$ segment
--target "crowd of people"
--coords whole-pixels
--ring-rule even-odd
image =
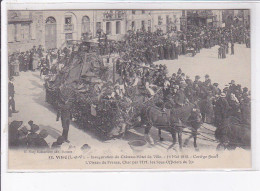
[[[156,94],[156,90],[161,89],[163,93],[162,100],[155,104],[163,110],[182,107],[186,104],[192,103],[201,111],[204,122],[213,124],[217,126],[221,126],[225,118],[231,115],[240,119],[242,123],[250,123],[250,91],[245,87],[243,88],[233,80],[223,90],[219,89],[218,83],[212,83],[209,75],[205,75],[205,80],[201,80],[201,76],[195,76],[194,80],[192,79],[179,68],[177,72],[170,75],[165,65],[157,65],[155,62],[159,60],[171,60],[178,59],[179,56],[191,53],[194,55],[204,48],[211,48],[218,45],[218,58],[225,58],[229,50],[230,43],[231,54],[234,54],[234,43],[246,43],[246,47],[250,47],[249,32],[242,28],[225,28],[195,27],[187,32],[163,33],[160,29],[155,32],[137,30],[136,32],[130,31],[123,41],[110,41],[106,39],[102,42],[100,36],[96,54],[101,55],[107,55],[116,54],[118,57],[115,70],[118,76],[114,84],[100,80],[99,84],[100,88],[98,92],[106,99],[119,99],[124,101],[131,100],[131,94],[129,90],[133,89],[141,95],[149,99]],[[46,51],[40,46],[24,53],[19,53],[11,55],[9,59],[9,63],[16,62],[20,62],[20,71],[41,69],[41,74],[45,75],[56,76],[54,81],[58,79],[57,76],[64,74],[64,69],[71,64],[85,47],[78,43],[68,48],[47,50]],[[62,120],[64,141],[68,141],[69,120],[69,116]],[[78,90],[83,87],[90,87],[87,80],[73,81],[74,88]],[[112,90],[105,93],[104,88]],[[64,99],[60,104],[66,106]],[[15,74],[11,68],[11,76]],[[63,86],[60,82],[55,84]],[[70,111],[70,109],[66,109],[65,113]],[[39,136],[42,138],[47,134],[43,132],[44,136]],[[85,50],[91,50],[88,46]],[[24,136],[28,138],[29,134]],[[109,88],[106,84],[110,84]]]
[[[40,127],[31,120],[28,123],[28,125],[24,124],[23,125],[23,121],[18,121],[14,120],[9,124],[8,133],[9,147],[12,149],[21,149],[42,150],[61,150],[59,149],[67,150],[71,150],[75,149],[75,146],[66,143],[64,136],[60,136],[53,142],[49,142],[46,138],[50,135],[46,129],[40,129]],[[80,149],[83,153],[87,153],[92,148],[87,144],[83,144]]]

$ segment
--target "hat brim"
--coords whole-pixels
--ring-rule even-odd
[[[18,128],[17,129],[21,127],[23,123],[23,121],[17,121],[16,123],[12,124],[14,128]]]

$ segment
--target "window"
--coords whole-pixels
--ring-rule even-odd
[[[142,10],[142,14],[145,14],[145,10]]]
[[[21,28],[20,32],[21,38],[22,41],[26,41],[30,39],[30,25],[28,24],[21,24]]]
[[[73,37],[72,33],[66,33],[65,36],[65,40],[72,40],[73,38]]]
[[[65,16],[65,20],[64,31],[66,32],[70,32],[74,30],[73,27],[74,27],[72,23],[72,16]]]
[[[141,21],[141,26],[143,31],[145,28],[145,21]]]
[[[36,22],[32,22],[30,25],[30,31],[31,39],[36,39]]]
[[[185,17],[185,10],[182,11],[182,16]]]
[[[120,21],[117,21],[116,24],[116,34],[120,34],[121,32],[121,25]]]
[[[169,15],[166,15],[166,23],[169,24],[170,22]]]
[[[54,17],[48,17],[46,20],[46,24],[52,24],[56,23],[56,21]]]
[[[134,10],[132,10],[132,14],[135,15],[136,11]]]
[[[151,20],[148,20],[148,31],[151,32]]]
[[[111,34],[111,22],[107,22],[106,25],[106,33],[107,35]]]
[[[97,34],[102,32],[101,22],[97,22],[96,25],[96,32]]]
[[[70,16],[66,16],[65,19],[65,24],[67,25],[71,25],[72,23],[72,17]]]
[[[20,41],[21,40],[20,36],[21,38],[21,24],[15,24],[15,41]]]
[[[14,42],[15,38],[15,25],[13,24],[8,24],[8,42]]]
[[[131,26],[132,30],[135,30],[135,21],[132,21]]]
[[[161,25],[162,23],[162,17],[160,16],[158,16],[158,25]]]
[[[85,33],[89,33],[90,31],[90,20],[88,16],[83,16],[82,19],[82,33],[84,34]]]

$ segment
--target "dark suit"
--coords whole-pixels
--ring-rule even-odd
[[[62,135],[65,139],[66,141],[68,138],[69,127],[70,123],[71,115],[70,109],[70,105],[65,103],[61,103],[59,106],[59,109],[57,113],[57,122],[61,116],[61,121],[63,130]]]
[[[175,96],[174,100],[177,105],[177,106],[181,106],[182,107],[185,102],[186,98],[185,94],[184,94],[183,90],[178,90]]]
[[[11,82],[9,82],[8,85],[8,90],[9,100],[8,104],[9,110],[9,114],[10,116],[12,111],[13,113],[15,110],[15,103],[14,96],[15,92],[13,83]]]

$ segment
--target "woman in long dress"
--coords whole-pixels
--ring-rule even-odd
[[[37,69],[39,61],[39,59],[36,53],[34,53],[33,56],[32,66],[32,70],[35,71]]]

